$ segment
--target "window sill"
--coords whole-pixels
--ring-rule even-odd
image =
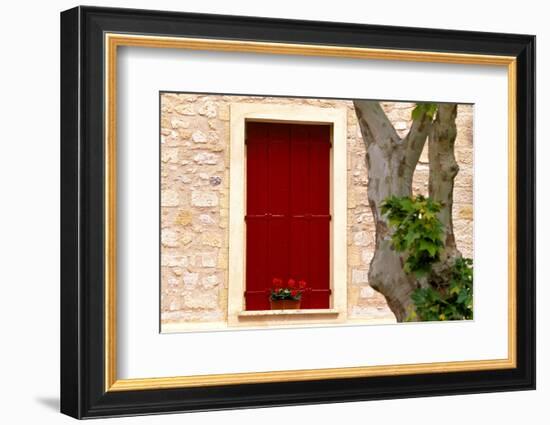
[[[281,316],[300,316],[323,315],[337,315],[341,313],[340,310],[334,309],[299,309],[293,310],[289,309],[287,310],[265,310],[243,311],[238,314],[239,317],[258,317]]]

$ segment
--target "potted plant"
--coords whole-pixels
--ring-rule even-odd
[[[303,280],[296,281],[295,279],[289,278],[286,284],[284,284],[282,279],[278,278],[273,278],[272,282],[272,286],[270,290],[270,304],[272,310],[299,309],[300,307],[302,295],[306,289],[307,283]]]

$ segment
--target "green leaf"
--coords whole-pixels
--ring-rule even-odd
[[[423,250],[428,252],[431,257],[435,256],[438,250],[438,246],[429,240],[424,239],[419,242],[419,250]]]

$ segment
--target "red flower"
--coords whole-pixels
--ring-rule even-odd
[[[299,291],[295,289],[291,290],[291,295],[292,297],[296,297],[299,293]]]
[[[292,278],[288,279],[288,286],[291,288],[297,288],[296,283],[297,282],[293,279]]]
[[[283,288],[283,283],[282,279],[275,277],[272,280],[271,292],[275,294],[278,294]]]
[[[299,290],[300,289],[305,289],[307,285],[306,281],[304,280],[300,280],[298,283]]]

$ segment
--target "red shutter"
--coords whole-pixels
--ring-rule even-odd
[[[304,294],[302,301],[302,309],[329,308],[330,302],[330,127],[325,125],[309,125],[262,123],[247,123],[247,162],[246,263],[246,310],[269,310],[268,290],[273,277],[304,279],[312,290]]]

